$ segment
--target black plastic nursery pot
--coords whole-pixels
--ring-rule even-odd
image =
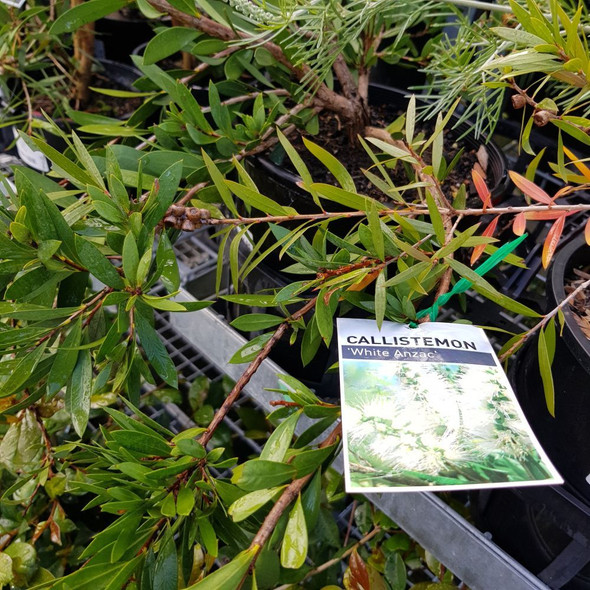
[[[480,529],[491,533],[493,541],[538,577],[551,588],[566,590],[590,590],[590,508],[559,486],[541,487],[486,490],[472,494],[472,507],[477,525]]]
[[[545,450],[566,482],[566,486],[590,506],[590,343],[574,319],[574,313],[567,304],[563,309],[565,321],[562,337],[557,336],[555,354],[552,369],[555,391],[555,417],[551,416],[546,406],[539,369],[536,338],[529,342],[517,356],[511,374],[517,395],[530,424]],[[548,310],[552,309],[566,297],[564,281],[573,273],[573,269],[587,269],[590,265],[590,248],[586,244],[582,234],[558,252],[548,272],[546,293]]]
[[[126,9],[114,12],[96,21],[95,26],[96,42],[104,58],[122,63],[132,63],[131,58],[134,49],[139,45],[149,40],[153,35],[153,28],[151,22],[136,9]]]
[[[317,208],[308,193],[297,186],[301,179],[298,175],[283,165],[276,165],[266,154],[246,159],[246,168],[262,193],[272,198],[281,205],[293,207],[302,213],[317,212]],[[463,142],[466,150],[477,150],[480,146],[484,145],[488,155],[487,176],[487,183],[494,201],[501,198],[505,192],[508,184],[507,168],[505,159],[503,154],[495,144],[484,137],[477,138],[470,132],[471,126],[467,121],[453,128],[453,134]],[[371,84],[369,97],[371,105],[391,105],[399,111],[405,111],[408,103],[408,92],[380,84]]]
[[[40,151],[31,149],[28,144],[18,136],[17,127],[14,125],[0,128],[0,149],[19,158],[26,165],[40,172],[47,172],[50,168],[50,163]],[[105,77],[111,82],[126,90],[134,90],[133,83],[140,76],[140,72],[133,66],[105,59],[98,59],[101,69],[99,73]],[[61,152],[68,146],[62,138],[44,129],[37,129],[36,133],[41,134],[48,145]],[[67,130],[69,121],[58,119],[54,121],[62,130]],[[34,117],[44,121],[41,113],[34,113]]]

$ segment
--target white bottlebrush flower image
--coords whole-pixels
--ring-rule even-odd
[[[504,484],[549,480],[554,476],[539,455],[513,396],[509,391],[502,370],[496,366],[427,362],[400,362],[346,359],[342,366],[343,386],[343,419],[345,423],[345,444],[348,455],[349,479],[354,488],[380,488],[404,486],[467,486],[473,484]]]

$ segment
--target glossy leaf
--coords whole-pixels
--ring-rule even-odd
[[[546,404],[548,410],[551,416],[555,417],[555,395],[553,379],[551,368],[551,361],[543,329],[539,329],[538,348],[539,368],[542,380]]]
[[[519,236],[523,235],[526,229],[526,219],[525,212],[521,212],[514,217],[513,224],[513,231],[515,235]]]
[[[195,504],[195,496],[193,491],[187,486],[184,486],[179,489],[178,494],[176,500],[176,509],[179,515],[184,516],[188,516],[191,512]]]
[[[293,569],[297,569],[303,565],[307,556],[308,546],[308,536],[304,513],[301,500],[301,495],[299,495],[290,513],[281,548],[281,565],[286,568]]]
[[[137,272],[139,261],[139,255],[136,241],[132,232],[129,232],[125,237],[122,254],[122,265],[125,276],[132,286],[136,285]]]
[[[144,456],[159,456],[166,457],[170,455],[171,448],[163,439],[156,435],[130,430],[114,430],[111,434],[114,441],[129,450]]]
[[[47,382],[47,391],[50,396],[55,394],[65,385],[72,374],[78,358],[79,352],[76,348],[80,345],[82,333],[81,331],[82,321],[80,317],[73,325],[63,342],[63,345],[59,347],[50,371]]]
[[[234,468],[233,474],[231,479],[232,483],[247,491],[254,491],[277,486],[293,479],[297,473],[293,466],[283,463],[274,461],[259,459],[255,459],[246,462]]]
[[[482,236],[487,237],[492,237],[496,229],[500,216],[496,216],[486,227],[482,233]],[[486,244],[482,244],[474,247],[473,250],[470,261],[470,264],[473,265],[480,257],[483,253],[486,247]]]
[[[472,171],[472,179],[477,193],[483,204],[483,208],[484,210],[491,206],[491,194],[487,185],[485,181],[482,176],[474,168]]]
[[[89,350],[80,350],[76,364],[72,373],[71,379],[66,391],[65,400],[65,405],[66,411],[70,414],[74,428],[77,434],[82,437],[86,427],[89,415],[92,377],[92,360]]]
[[[551,205],[553,201],[549,195],[541,188],[523,176],[513,171],[509,171],[509,175],[514,183],[524,194],[530,198],[543,204]]]
[[[179,51],[190,42],[200,35],[199,31],[190,28],[174,26],[165,29],[151,38],[145,49],[143,56],[143,63],[149,65],[155,63]]]
[[[158,334],[148,321],[140,313],[136,313],[135,318],[138,336],[147,357],[160,377],[169,385],[176,388],[178,384],[177,371],[167,351]]]
[[[303,141],[306,147],[333,175],[344,190],[352,193],[356,193],[356,187],[353,179],[348,171],[338,159],[326,150],[313,142],[303,137]]]
[[[276,326],[286,320],[283,317],[270,314],[254,313],[252,314],[242,315],[231,322],[231,325],[235,328],[242,331],[253,331],[262,330]]]
[[[125,286],[122,279],[113,265],[100,251],[93,243],[81,237],[76,236],[75,240],[77,252],[82,263],[95,277],[108,286],[117,289],[121,289]]]
[[[235,522],[241,521],[253,514],[269,502],[276,499],[282,492],[285,486],[259,490],[247,494],[234,501],[229,508],[228,512]]]
[[[254,338],[244,345],[232,356],[229,362],[233,364],[239,364],[249,362],[255,359],[256,357],[272,337],[273,333],[266,333]]]
[[[301,411],[299,410],[280,423],[270,436],[260,454],[260,459],[279,462],[283,461],[292,441],[296,426],[301,415]]]
[[[187,587],[187,590],[228,590],[238,588],[243,578],[247,572],[254,557],[259,549],[258,547],[254,547],[241,552],[227,564],[210,574],[202,580],[193,585]]]
[[[153,585],[152,590],[177,590],[178,586],[178,561],[176,547],[174,539],[170,529],[167,530],[157,556],[154,570]]]
[[[94,21],[120,9],[127,4],[127,0],[89,0],[62,13],[52,24],[50,31],[51,35],[59,35],[65,33],[72,33],[83,25]]]
[[[542,263],[544,268],[547,268],[557,247],[565,225],[566,214],[564,213],[554,222],[549,231],[543,245],[542,258]]]
[[[367,590],[371,588],[370,584],[369,575],[366,564],[358,554],[357,550],[355,548],[349,559],[349,567],[345,575],[345,585],[348,585],[349,590]]]
[[[41,345],[36,346],[34,349],[18,359],[18,363],[6,381],[2,384],[2,388],[0,394],[0,398],[6,397],[19,391],[23,385],[31,375],[40,361],[45,351],[48,341],[44,341]]]
[[[198,525],[202,543],[209,554],[214,557],[218,557],[218,538],[214,528],[207,517],[202,517],[198,519]]]

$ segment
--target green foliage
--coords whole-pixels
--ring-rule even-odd
[[[33,124],[62,138],[65,148],[52,148],[42,137],[23,133],[20,139],[44,154],[53,166],[47,177],[23,168],[15,170],[15,191],[0,194],[0,480],[3,492],[0,508],[0,585],[43,588],[222,588],[352,584],[404,589],[407,571],[423,562],[448,588],[453,576],[359,496],[353,517],[367,543],[345,542],[332,516],[343,504],[342,477],[329,466],[339,453],[338,409],[292,376],[280,375],[279,406],[268,418],[244,404],[232,407],[249,437],[263,443],[259,457],[237,447],[230,427],[217,424],[245,383],[199,378],[187,384],[158,330],[160,316],[200,310],[212,303],[176,300],[182,279],[174,243],[179,233],[210,225],[219,244],[218,270],[228,269],[236,290],[224,299],[249,309],[232,323],[248,337],[244,347],[227,352],[231,363],[259,363],[283,333],[307,365],[334,337],[334,317],[359,310],[379,322],[414,320],[445,281],[477,292],[509,311],[535,317],[534,311],[506,296],[466,264],[469,249],[477,247],[492,255],[496,239],[475,225],[459,230],[453,208],[465,209],[465,191],[445,195],[442,182],[456,163],[445,158],[443,135],[457,102],[454,95],[441,96],[435,130],[427,135],[418,129],[416,101],[379,136],[358,141],[372,165],[358,175],[322,146],[306,138],[304,155],[287,137],[296,127],[317,134],[319,108],[334,110],[356,134],[363,104],[334,91],[333,76],[341,64],[364,77],[380,56],[390,63],[419,56],[407,31],[418,25],[430,26],[448,13],[439,4],[419,2],[325,2],[306,12],[298,3],[224,2],[206,0],[197,5],[228,33],[222,40],[186,25],[158,26],[142,57],[134,59],[144,76],[135,83],[143,103],[127,122],[69,109],[60,94],[55,117],[67,111],[79,134],[65,134],[49,119]],[[434,56],[428,68],[447,67],[447,89],[494,75],[503,79],[469,91],[468,116],[482,98],[495,102],[507,83],[503,77],[541,71],[584,91],[588,51],[579,29],[583,15],[569,16],[553,1],[551,22],[530,2],[520,30],[507,25],[491,32],[484,19]],[[70,43],[70,32],[128,3],[92,0],[71,8],[62,5],[52,23],[45,3],[19,12],[0,11],[0,48],[2,52],[0,84],[15,76],[38,94],[62,81],[47,75],[45,59]],[[310,199],[309,209],[299,211],[259,189],[243,163],[246,157],[275,146],[274,157],[290,161]],[[265,258],[275,257],[297,277],[287,285],[261,294],[241,293],[241,283]],[[573,113],[576,97],[567,93],[540,101],[540,109],[563,117],[554,123],[576,138],[589,123]],[[148,416],[143,405],[181,404],[195,424],[178,433]],[[550,366],[556,342],[552,320],[540,331],[539,358],[548,401],[552,403]],[[511,52],[493,58],[495,44],[474,53],[471,45],[487,43],[492,33],[513,49],[528,48],[533,57],[518,61]],[[165,71],[163,61],[179,51],[199,61],[199,72]],[[203,17],[190,2],[175,0],[171,5],[194,18]],[[316,180],[306,162],[316,159],[327,175]],[[344,580],[339,566],[314,569],[331,561],[349,560]],[[391,171],[406,169],[408,182],[400,187]],[[561,46],[569,60],[558,59],[547,45]],[[102,89],[103,94],[127,99],[130,92]],[[142,0],[136,5],[154,19],[152,5]],[[227,42],[237,31],[244,36],[243,43]],[[30,76],[29,64],[42,75]]]

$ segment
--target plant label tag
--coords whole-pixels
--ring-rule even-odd
[[[375,320],[337,319],[346,492],[437,491],[563,483],[529,426],[490,343],[482,329],[466,324],[425,323],[416,328],[385,321],[379,331]]]
[[[26,0],[0,0],[2,3],[13,7],[20,8],[22,7]]]
[[[15,146],[19,157],[24,163],[38,171],[43,172],[49,172],[49,164],[47,159],[41,151],[32,149],[18,134],[15,128],[13,128],[14,137],[17,138]]]

